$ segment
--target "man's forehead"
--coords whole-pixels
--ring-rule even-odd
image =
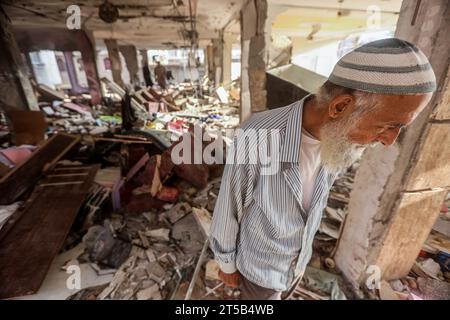
[[[417,116],[423,109],[426,105],[429,100],[429,95],[406,95],[390,96],[382,95],[378,97],[380,105],[376,110],[372,115],[379,120],[382,120],[386,122],[399,122],[399,124],[407,124],[414,120]]]
[[[382,102],[386,105],[385,106],[391,110],[391,112],[405,113],[414,112],[420,112],[427,104],[431,98],[432,94],[423,94],[421,95],[391,95],[393,96],[385,95],[383,96],[384,98]]]

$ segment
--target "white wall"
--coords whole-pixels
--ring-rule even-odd
[[[56,86],[62,84],[62,80],[60,74],[55,56],[54,51],[48,50],[43,50],[35,52],[30,52],[30,56],[35,76],[38,83],[44,84],[56,90]]]
[[[292,57],[292,63],[313,71],[327,77],[329,76],[338,60],[347,52],[368,42],[393,36],[393,32],[390,30],[382,30],[375,32],[369,32],[354,34],[351,35],[342,40],[338,40],[326,43],[322,46],[302,52]],[[294,48],[294,51],[299,51]]]
[[[241,62],[240,57],[241,59],[241,53],[240,44],[233,44],[232,53],[232,60],[231,69],[232,67],[231,74],[231,79],[232,81],[240,77],[241,75]]]

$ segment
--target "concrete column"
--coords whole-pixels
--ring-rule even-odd
[[[13,109],[18,110],[39,110],[38,104],[28,77],[27,76],[25,63],[23,60],[17,43],[12,32],[10,22],[2,10],[0,10],[0,69],[0,107],[6,111]]]
[[[83,93],[87,90],[86,89],[80,86],[76,73],[75,68],[73,61],[73,53],[70,51],[65,51],[64,54],[65,61],[68,74],[72,89],[71,90],[74,94]]]
[[[145,85],[145,86],[149,87],[153,86],[153,80],[157,81],[154,79],[154,75],[152,76],[149,66],[148,57],[148,52],[145,48],[145,50],[140,50],[142,60],[141,62],[143,81]]]
[[[79,30],[81,31],[76,33],[76,44],[81,53],[84,69],[87,79],[89,88],[89,92],[91,96],[91,104],[100,104],[102,96],[101,89],[96,61],[95,40],[92,33],[85,30]]]
[[[206,48],[206,57],[208,69],[208,77],[210,81],[215,81],[214,59],[213,50],[213,45],[208,45]]]
[[[227,84],[231,83],[232,53],[232,49],[233,37],[230,33],[224,32],[223,35],[223,48],[222,69],[222,83]]]
[[[241,35],[241,108],[240,117],[241,121],[246,120],[252,113],[266,110],[267,99],[266,84],[266,55],[265,26],[267,15],[267,0],[250,0],[242,9],[240,13]]]
[[[222,64],[223,54],[223,47],[222,34],[219,35],[221,36],[217,39],[213,39],[213,49],[214,77],[215,85],[218,86],[222,81],[222,68],[223,62]]]
[[[130,82],[133,86],[138,84],[139,82],[138,72],[139,70],[139,66],[137,58],[137,54],[136,47],[133,45],[128,45],[124,46],[119,46],[120,51],[124,57],[128,71],[129,71],[130,78]]]
[[[417,44],[429,59],[434,69],[438,83],[438,89],[427,107],[407,130],[401,134],[397,143],[389,147],[382,146],[368,150],[364,156],[355,178],[355,184],[350,196],[349,210],[335,256],[336,265],[356,288],[367,289],[364,285],[368,276],[376,270],[380,271],[383,279],[390,280],[406,276],[413,265],[439,213],[442,203],[450,185],[450,138],[450,112],[448,107],[450,102],[450,44],[447,37],[450,33],[450,2],[443,0],[403,1],[397,28],[396,36]]]
[[[105,39],[104,41],[107,48],[108,53],[111,64],[112,74],[114,82],[123,87],[124,85],[121,75],[121,62],[119,52],[119,48],[117,42],[117,40],[113,39]]]

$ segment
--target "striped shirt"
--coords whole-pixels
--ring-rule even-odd
[[[313,238],[320,224],[322,213],[326,205],[329,191],[337,175],[329,173],[321,166],[315,182],[310,208],[304,211],[302,204],[302,190],[300,154],[303,104],[305,98],[288,106],[255,114],[241,126],[244,132],[255,130],[260,131],[278,132],[280,138],[261,140],[257,135],[236,135],[228,154],[221,185],[213,216],[210,239],[210,246],[222,271],[226,273],[231,273],[237,270],[246,278],[252,282],[263,287],[283,291],[288,290],[294,279],[301,277],[311,256]],[[263,174],[264,166],[260,161],[252,162],[248,160],[253,154],[255,145],[265,145],[279,164],[278,170],[271,174]],[[246,161],[229,163],[230,155],[245,156]],[[243,139],[248,139],[249,144],[241,143]]]

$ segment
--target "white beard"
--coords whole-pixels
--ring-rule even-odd
[[[355,117],[350,117],[347,119],[343,119],[325,124],[321,129],[320,134],[321,139],[320,150],[321,161],[324,167],[331,173],[338,173],[346,169],[359,159],[367,146],[356,144],[350,141],[347,136],[348,132],[355,126],[357,119],[350,119]]]

